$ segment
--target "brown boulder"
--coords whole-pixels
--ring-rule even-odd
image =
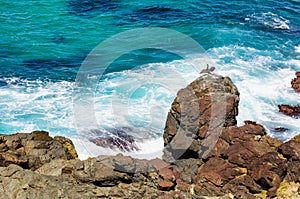
[[[222,129],[229,126],[236,125],[236,116],[238,113],[239,93],[236,87],[229,78],[211,74],[207,74],[198,78],[185,88],[179,91],[172,105],[168,115],[164,132],[164,140],[165,146],[163,159],[168,162],[175,162],[176,159],[185,158],[196,158],[206,156],[208,152],[217,141]]]
[[[296,72],[296,78],[294,78],[291,82],[292,87],[296,92],[300,92],[300,72]]]
[[[159,171],[159,175],[165,180],[171,181],[171,182],[175,180],[175,177],[171,166],[167,166],[169,167],[161,168]]]
[[[65,145],[49,136],[49,133],[44,131],[35,131],[29,134],[23,133],[19,133],[11,135],[0,135],[0,142],[1,146],[0,155],[0,166],[7,166],[10,164],[16,164],[24,168],[29,168],[33,170],[37,169],[44,164],[54,159],[63,159],[67,160],[76,158],[70,153],[70,149],[71,150],[75,151],[72,141],[66,138],[64,140],[69,143],[70,147],[66,148]]]
[[[286,115],[294,117],[298,117],[300,113],[300,106],[283,105],[282,105],[278,105],[279,111],[280,112]]]

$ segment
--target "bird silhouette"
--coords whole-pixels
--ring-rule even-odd
[[[210,73],[214,71],[215,69],[215,67],[209,67],[209,64],[207,64],[207,68],[202,70],[201,70],[200,74],[206,73]]]

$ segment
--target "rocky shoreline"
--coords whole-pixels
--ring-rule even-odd
[[[163,159],[143,160],[121,155],[113,156],[100,156],[83,160],[79,160],[72,141],[63,137],[50,137],[47,131],[36,131],[28,134],[22,133],[11,135],[0,135],[0,198],[117,198],[243,198],[300,198],[300,137],[298,136],[284,143],[267,135],[262,125],[247,120],[243,126],[236,126],[236,117],[238,113],[239,91],[228,77],[207,74],[197,79],[179,92],[171,107],[166,124],[164,135],[165,146]]]
[[[279,112],[280,112],[288,116],[293,116],[291,117],[299,118],[300,114],[300,105],[294,105],[280,104],[282,105],[278,105]],[[294,78],[291,82],[291,86],[294,90],[295,92],[299,93],[300,91],[300,72],[296,72],[296,78]]]

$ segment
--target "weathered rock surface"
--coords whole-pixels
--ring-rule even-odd
[[[48,132],[42,131],[35,131],[29,134],[23,133],[19,133],[12,135],[0,135],[0,166],[7,166],[10,164],[16,164],[26,169],[30,169],[34,170],[38,168],[44,164],[49,162],[54,159],[63,159],[67,160],[77,158],[77,154],[72,141],[66,138],[60,138],[58,137],[54,139],[49,136]]]
[[[180,90],[171,106],[167,119],[163,137],[164,139],[165,147],[163,159],[168,162],[173,162],[177,159],[182,158],[197,158],[207,155],[206,152],[217,140],[223,128],[229,126],[236,125],[236,116],[238,113],[239,93],[236,87],[228,77],[224,77],[212,74],[208,74],[198,78],[187,86],[186,88]]]
[[[220,196],[227,193],[231,193],[239,198],[254,198],[254,195],[260,193],[265,190],[268,192],[268,196],[274,196],[279,185],[286,175],[287,165],[287,161],[282,155],[277,152],[278,147],[282,144],[282,142],[267,136],[262,126],[253,122],[247,121],[245,125],[240,127],[235,126],[229,127],[224,129],[217,143],[208,156],[201,165],[198,170],[196,185],[198,192],[206,194],[210,196]]]
[[[291,82],[292,87],[296,92],[300,92],[300,72],[296,72],[296,78],[294,78]]]

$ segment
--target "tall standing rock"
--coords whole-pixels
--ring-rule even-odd
[[[224,77],[213,74],[206,74],[206,75],[199,77],[185,88],[180,90],[177,94],[177,96],[172,104],[168,115],[164,132],[164,142],[165,146],[163,159],[168,162],[173,162],[177,159],[184,158],[194,158],[205,157],[209,152],[217,141],[224,127],[236,125],[236,117],[238,113],[239,94],[238,90],[229,77]]]

